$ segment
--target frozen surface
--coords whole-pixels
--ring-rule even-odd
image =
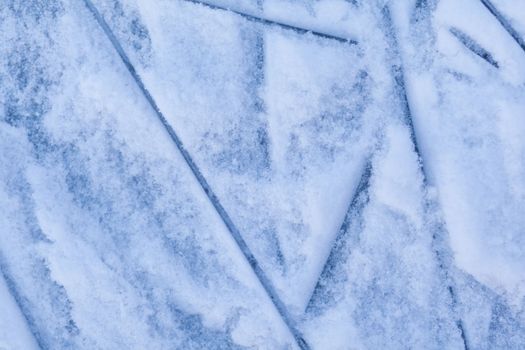
[[[26,349],[30,350],[34,349],[38,349],[37,343],[31,334],[25,319],[15,300],[10,292],[6,280],[2,277],[0,284],[0,349]]]
[[[520,1],[500,0],[493,0],[492,3],[510,23],[515,31],[516,30],[523,40],[525,40],[525,3]]]
[[[409,93],[423,150],[432,180],[439,189],[445,220],[450,231],[451,246],[455,253],[458,266],[506,296],[510,302],[522,305],[525,295],[525,253],[522,249],[525,237],[525,217],[519,214],[525,209],[524,183],[525,163],[524,120],[520,117],[525,111],[525,54],[492,16],[476,0],[468,7],[471,20],[465,23],[463,16],[450,14],[466,13],[467,2],[441,1],[435,8],[432,20],[424,18],[426,9],[422,9],[420,26],[432,26],[435,36],[424,44],[400,24],[400,31],[413,46],[407,43],[406,68]],[[453,25],[493,54],[501,67],[495,68],[471,52],[447,30]],[[412,50],[421,54],[408,54]],[[399,23],[404,20],[398,15]],[[429,59],[433,51],[437,52]]]
[[[164,131],[85,7],[56,3],[56,13],[21,11],[7,17],[5,32],[13,36],[14,43],[4,47],[2,53],[13,65],[3,70],[3,79],[12,81],[13,88],[4,93],[6,114],[1,125],[1,167],[2,228],[1,232],[3,271],[14,284],[13,289],[37,341],[42,348],[188,348],[282,347],[291,342],[291,338],[251,270]],[[33,47],[31,64],[24,62],[27,52],[24,44]],[[52,22],[47,33],[40,32],[47,22]],[[19,27],[13,31],[6,29],[9,24]],[[15,10],[7,7],[4,16]]]
[[[149,1],[139,1],[128,9],[127,19],[114,20],[116,8],[98,1],[107,19],[129,52],[137,68],[169,121],[175,128],[230,214],[264,268],[269,274],[288,305],[301,313],[308,294],[302,291],[312,289],[327,251],[342,219],[371,143],[376,116],[368,111],[372,101],[370,80],[360,47],[328,41],[253,24],[234,14],[182,1],[158,1],[153,7]],[[136,38],[125,30],[136,18],[143,26],[151,52],[147,54],[133,44]]]
[[[185,0],[93,0],[108,28],[102,28],[83,1],[0,1],[0,255],[0,349],[298,349],[522,349],[525,337],[525,52],[494,15],[478,0],[351,1],[347,0],[212,0],[204,2],[267,19],[266,25],[235,13]],[[146,88],[217,197],[205,191],[149,103]],[[491,1],[515,30],[523,36],[525,20],[519,1]],[[108,38],[109,29],[131,62],[126,66]],[[230,231],[235,225],[248,247],[239,247]],[[139,87],[129,71],[137,73],[145,87]],[[216,208],[219,201],[233,224]],[[260,266],[268,281],[255,273]]]

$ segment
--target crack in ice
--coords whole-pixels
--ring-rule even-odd
[[[498,21],[503,27],[507,32],[521,48],[525,53],[525,41],[512,26],[509,21],[505,18],[489,0],[480,0],[482,3],[488,10]]]
[[[274,26],[303,35],[308,34],[325,39],[334,40],[343,43],[347,43],[352,45],[356,45],[359,43],[354,39],[347,38],[333,34],[321,32],[292,25],[257,16],[253,14],[249,14],[245,12],[213,4],[199,0],[181,0],[188,2],[204,6],[214,10],[220,10],[229,12],[238,15],[247,20],[269,26]]]
[[[475,54],[483,59],[490,64],[496,68],[499,68],[499,65],[490,52],[485,49],[478,43],[472,38],[462,31],[455,27],[448,29],[464,46]]]
[[[371,175],[372,167],[371,161],[369,158],[365,163],[365,165],[360,180],[355,190],[342,223],[335,238],[332,243],[330,252],[326,259],[320,274],[316,280],[315,286],[313,290],[309,295],[308,301],[304,312],[307,313],[312,309],[317,294],[318,294],[321,287],[321,282],[322,278],[330,273],[332,267],[331,263],[337,254],[340,242],[342,243],[347,233],[347,230],[350,224],[351,217],[361,195],[369,186],[369,180]]]
[[[295,340],[297,344],[302,350],[306,350],[310,348],[297,328],[284,303],[282,302],[270,280],[260,266],[257,260],[244,240],[239,231],[224,208],[216,195],[213,191],[205,178],[178,136],[161,111],[128,57],[121,45],[96,7],[90,0],[83,0],[85,4],[111,43],[142,93],[164,127],[191,170],[193,174],[235,241],[238,247],[248,262],[257,278]]]
[[[416,132],[414,127],[413,118],[410,108],[408,96],[406,90],[404,72],[402,62],[402,58],[399,49],[399,44],[397,40],[389,6],[385,5],[382,10],[382,14],[386,24],[385,33],[389,41],[398,62],[393,64],[392,69],[395,82],[400,95],[405,117],[405,121],[409,127],[411,139],[413,144],[415,153],[420,161],[419,167],[421,171],[423,179],[423,187],[429,186],[427,173],[424,164],[423,158],[418,144]],[[445,279],[448,283],[447,289],[451,298],[453,312],[457,315],[456,304],[457,306],[457,294],[455,286],[449,271],[451,266],[447,266],[440,250],[436,246],[435,251],[437,262],[440,268],[444,272]],[[460,332],[465,350],[469,350],[465,327],[461,318],[457,316],[456,324]],[[432,237],[433,242],[437,245],[442,242],[447,234],[444,224],[440,224],[436,229],[439,233],[439,237],[434,233]],[[431,206],[432,203],[427,199],[427,206]]]

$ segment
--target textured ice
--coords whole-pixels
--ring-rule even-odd
[[[349,224],[340,239],[336,252],[329,261],[330,272],[323,275],[308,310],[307,334],[312,334],[312,343],[322,348],[325,337],[330,338],[333,348],[342,349],[348,347],[348,339],[356,339],[355,348],[404,348],[409,344],[415,348],[461,348],[462,344],[444,277],[434,254],[432,240],[432,228],[425,219],[423,182],[418,168],[417,157],[411,144],[409,130],[404,125],[392,125],[385,130],[382,146],[376,153],[371,163],[371,173],[351,210]]]
[[[125,69],[83,4],[74,5],[57,4],[55,13],[16,13],[17,30],[12,32],[16,45],[35,47],[30,63],[21,62],[28,53],[14,45],[6,46],[1,55],[18,64],[3,70],[5,79],[13,79],[17,87],[7,92],[2,132],[2,270],[13,283],[11,290],[15,294],[39,345],[44,348],[148,348],[151,343],[157,348],[229,348],[243,345],[280,347],[289,342],[287,332],[244,260],[178,153],[132,82]],[[43,27],[47,21],[52,22],[47,33],[40,33],[38,24]],[[41,96],[35,94],[35,89],[41,89]]]
[[[38,349],[37,343],[35,341],[28,328],[24,317],[17,305],[16,301],[10,293],[7,283],[3,276],[0,282],[0,348],[7,349]]]
[[[301,38],[297,34],[255,25],[234,14],[182,1],[158,1],[153,8],[148,1],[136,2],[135,10],[130,9],[128,23],[133,23],[134,10],[139,13],[153,53],[142,63],[146,54],[133,48],[134,37],[125,31],[126,25],[111,20],[115,8],[98,1],[108,21],[134,58],[135,65],[170,122],[180,133],[182,139],[237,225],[257,257],[276,285],[285,302],[301,313],[307,294],[300,292],[312,288],[322,263],[319,252],[330,250],[330,233],[336,232],[355,184],[351,180],[361,171],[375,116],[366,111],[371,103],[370,81],[362,54],[357,47],[311,37]],[[193,22],[185,21],[190,16]]]
[[[387,0],[91,0],[0,0],[0,261],[0,349],[309,349],[522,349],[525,343],[525,54],[519,43],[525,33],[525,19],[519,1]],[[162,114],[187,150],[186,160],[158,116]],[[211,192],[188,163],[188,155],[209,184]],[[240,245],[231,227],[237,228],[247,246]],[[92,1],[100,19],[88,8]],[[488,3],[500,12],[491,14]]]
[[[407,53],[412,50],[420,54],[406,55],[406,72],[416,122],[427,163],[440,194],[445,220],[450,231],[451,246],[455,253],[458,266],[507,296],[519,305],[525,296],[523,268],[525,264],[523,245],[525,223],[523,215],[519,215],[525,208],[524,194],[525,145],[522,136],[525,131],[523,118],[515,118],[525,112],[525,54],[492,16],[477,2],[473,1],[466,12],[466,2],[442,1],[435,7],[433,21],[426,20],[424,12],[432,9],[421,9],[421,26],[436,26],[435,37],[423,42],[407,29],[400,30],[407,38]],[[448,31],[452,25],[467,34],[492,53],[499,65],[498,69],[475,55]],[[463,16],[452,14],[467,13],[474,18],[466,23]],[[437,54],[431,56],[433,49]]]

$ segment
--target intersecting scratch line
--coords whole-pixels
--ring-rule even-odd
[[[175,144],[203,190],[206,194],[209,200],[219,215],[240,250],[245,257],[262,286],[294,338],[300,348],[305,350],[310,348],[299,331],[295,326],[295,323],[288,312],[286,307],[277,294],[273,285],[262,269],[237,228],[213,191],[205,178],[178,136],[160,110],[154,99],[148,90],[116,37],[91,0],[83,0],[86,6],[92,14],[118,54],[140,90]]]
[[[504,15],[500,13],[494,5],[488,0],[480,0],[482,3],[488,10],[500,23],[507,32],[516,42],[521,48],[525,53],[525,41],[512,26],[508,20],[506,19]]]
[[[347,210],[343,221],[335,238],[332,243],[330,252],[326,259],[320,274],[317,279],[316,285],[310,295],[304,312],[309,312],[312,308],[317,294],[321,287],[321,281],[323,277],[330,273],[331,263],[339,251],[339,243],[343,241],[349,227],[353,212],[361,195],[368,187],[372,169],[371,159],[367,159],[365,163],[359,183],[357,185]]]
[[[401,54],[390,12],[389,6],[385,5],[382,11],[383,17],[386,22],[385,34],[396,56],[398,62],[393,64],[392,69],[396,85],[400,96],[404,111],[405,121],[410,130],[411,138],[416,154],[420,162],[419,166],[423,177],[423,185],[428,188],[429,182],[422,155],[418,143],[416,132],[414,127],[413,118],[406,90],[404,73]],[[445,278],[448,283],[447,289],[452,301],[453,312],[457,314],[457,294],[453,279],[450,275],[449,269],[444,258],[438,248],[439,246],[434,249],[438,264],[445,275]],[[461,318],[457,315],[456,324],[460,332],[465,350],[469,350],[465,327]],[[441,237],[437,237],[434,233],[432,239],[437,245],[439,239],[443,239],[446,234],[446,229],[443,224],[436,228],[439,232]],[[427,199],[427,205],[431,204]]]
[[[295,32],[302,35],[306,34],[310,34],[324,39],[334,40],[343,43],[347,43],[353,45],[357,45],[358,43],[355,39],[351,39],[332,34],[322,32],[308,29],[284,23],[272,20],[243,12],[226,7],[224,7],[199,0],[181,0],[188,2],[201,5],[209,8],[215,10],[220,10],[230,12],[240,16],[249,21],[263,24],[269,26],[275,26],[287,30]]]
[[[41,338],[37,329],[29,314],[27,309],[23,306],[20,294],[18,292],[14,282],[10,277],[5,271],[6,269],[3,262],[3,258],[4,257],[0,256],[0,279],[4,279],[5,284],[8,291],[11,295],[16,305],[20,311],[23,318],[27,326],[29,331],[33,337],[39,349],[44,349]]]
[[[453,34],[465,47],[478,56],[496,68],[499,68],[499,65],[490,52],[485,49],[478,43],[472,38],[462,31],[455,27],[451,27],[449,30],[451,34]]]

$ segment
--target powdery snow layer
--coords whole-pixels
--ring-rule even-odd
[[[303,293],[313,287],[361,172],[366,155],[374,141],[373,131],[378,127],[369,107],[373,102],[372,82],[360,47],[266,26],[256,25],[233,13],[182,1],[158,1],[154,6],[148,1],[127,2],[123,19],[111,4],[98,1],[106,20],[119,38],[170,123],[179,134],[191,154],[265,270],[275,284],[284,301],[295,312],[302,312],[308,293]],[[143,45],[134,45],[139,38],[127,29],[131,23],[139,23],[144,34]]]
[[[503,18],[522,36],[524,20],[517,3],[497,0],[491,1],[502,17],[496,18],[481,1],[425,0],[390,1],[330,0],[130,0],[92,1],[108,28],[98,22],[84,1],[7,1],[0,5],[0,140],[0,349],[230,349],[243,348],[258,349],[521,349],[525,338],[525,52],[501,22]],[[158,117],[159,110],[188,152],[185,159]],[[235,242],[232,226],[246,242],[246,247]],[[215,194],[202,187],[205,180]]]
[[[16,3],[3,9],[3,29],[13,40],[2,48],[2,57],[9,57],[1,75],[12,87],[3,94],[6,114],[1,126],[1,167],[2,228],[1,232],[3,271],[14,284],[13,289],[36,340],[42,348],[190,348],[283,347],[294,342],[262,288],[169,138],[132,81],[127,71],[83,4],[49,3],[45,9],[27,4],[20,9]]]
[[[525,54],[489,12],[478,2],[441,1],[433,8],[420,9],[419,30],[425,28],[434,35],[424,42],[419,39],[419,31],[411,31],[409,24],[398,14],[399,33],[406,41],[405,67],[409,94],[423,151],[433,182],[439,191],[444,217],[450,232],[450,241],[458,267],[473,275],[480,281],[506,296],[508,300],[518,306],[522,304],[525,296],[525,252],[522,248],[525,237],[525,217],[521,214],[525,208],[525,141],[525,121],[520,117],[525,111]],[[452,26],[492,54],[499,67],[495,67],[474,53],[451,33]],[[467,13],[472,18],[467,22],[460,13]]]

